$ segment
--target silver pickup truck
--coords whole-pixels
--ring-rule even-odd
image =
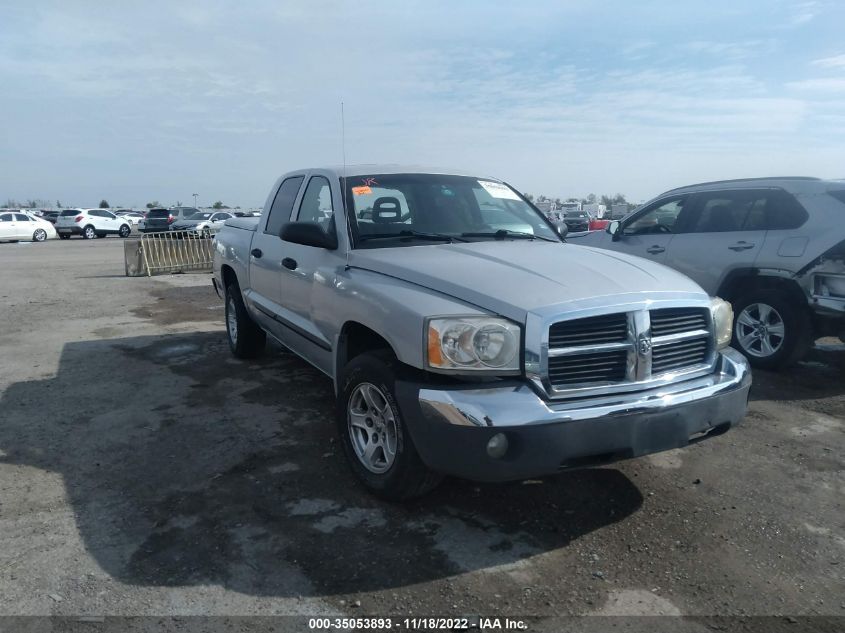
[[[732,315],[730,304],[709,296],[688,278],[661,265],[632,256],[566,243],[556,228],[518,192],[500,180],[411,168],[365,166],[340,169],[303,169],[285,174],[274,184],[260,218],[230,218],[215,239],[214,286],[224,298],[228,338],[233,354],[246,358],[261,354],[268,334],[333,379],[337,402],[336,420],[342,445],[353,471],[370,490],[386,498],[403,499],[426,493],[446,474],[482,481],[518,480],[684,446],[724,432],[744,417],[751,379],[746,359],[730,347]]]

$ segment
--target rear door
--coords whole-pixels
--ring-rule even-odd
[[[769,202],[771,191],[763,189],[737,189],[702,192],[694,194],[690,219],[673,239],[666,255],[665,264],[689,276],[711,295],[717,294],[724,279],[734,270],[752,268],[761,249],[766,235],[764,219],[766,207]]]
[[[17,213],[14,216],[14,221],[13,223],[16,237],[15,239],[27,240],[27,239],[31,240],[35,231],[35,223],[27,214]]]
[[[287,178],[282,182],[276,192],[266,218],[260,222],[252,239],[249,256],[249,289],[244,292],[244,298],[253,309],[253,313],[263,326],[281,341],[286,342],[288,328],[286,324],[291,321],[286,315],[288,311],[282,305],[282,261],[285,256],[284,244],[279,236],[282,226],[289,221],[305,175],[295,175]]]

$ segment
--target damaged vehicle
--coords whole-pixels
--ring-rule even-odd
[[[604,232],[596,232],[577,239],[577,243],[635,255],[675,268],[700,284],[708,293],[729,300],[734,310],[733,345],[749,358],[753,366],[770,370],[786,367],[801,359],[819,336],[837,336],[845,341],[845,182],[802,177],[786,177],[718,181],[673,189],[653,199],[622,220],[612,222]]]
[[[740,422],[746,411],[751,376],[746,359],[730,347],[732,315],[729,303],[706,294],[695,282],[673,270],[639,258],[564,242],[565,226],[558,229],[517,191],[501,180],[410,168],[366,166],[292,171],[279,179],[269,194],[261,218],[230,218],[214,240],[214,286],[224,299],[227,337],[234,356],[248,358],[261,354],[269,335],[333,379],[339,440],[353,472],[373,493],[394,500],[423,495],[447,474],[478,481],[519,480],[685,446],[721,434]]]

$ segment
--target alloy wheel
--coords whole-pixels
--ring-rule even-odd
[[[391,407],[383,392],[372,383],[362,383],[356,386],[349,398],[347,408],[347,420],[349,437],[354,451],[362,465],[373,473],[382,474],[389,470],[396,458],[398,432],[396,420]]]
[[[782,317],[779,312],[769,305],[764,303],[752,303],[744,308],[736,319],[737,339],[744,352],[758,358],[767,358],[778,352],[784,344],[785,326]]]

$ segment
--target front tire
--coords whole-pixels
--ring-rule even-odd
[[[33,241],[38,242],[42,242],[46,241],[47,237],[47,232],[43,229],[37,229],[33,235]]]
[[[120,226],[119,232],[119,236],[122,238],[126,238],[130,235],[131,231],[131,229],[129,225],[124,224]]]
[[[359,480],[373,493],[388,500],[405,500],[423,495],[438,485],[443,476],[428,469],[422,461],[408,432],[395,397],[395,378],[398,362],[389,350],[358,355],[344,367],[340,375],[336,415],[336,421],[342,446],[349,465]]]
[[[231,283],[226,286],[225,297],[225,314],[227,330],[227,337],[232,354],[236,357],[245,359],[258,357],[263,351],[266,344],[266,334],[250,317],[244,304],[238,285],[235,283]]]
[[[754,368],[775,370],[784,368],[794,364],[804,356],[813,342],[812,324],[808,310],[784,292],[776,290],[753,290],[733,303],[735,316],[732,345],[744,354]]]

